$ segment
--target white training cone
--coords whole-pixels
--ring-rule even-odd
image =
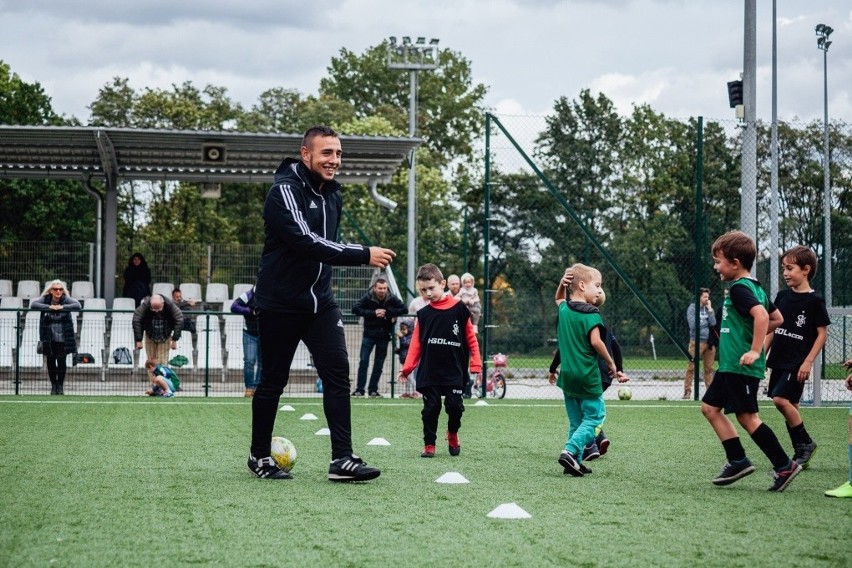
[[[469,480],[467,479],[461,474],[457,472],[449,472],[444,474],[434,481],[437,483],[450,484],[460,484],[469,483]]]
[[[391,446],[390,442],[383,438],[379,437],[380,438],[375,438],[368,442],[367,445],[387,446]]]
[[[315,435],[322,436],[329,436],[330,432],[329,428],[322,428],[315,433]]]
[[[304,420],[318,420],[317,416],[311,413],[306,413],[299,419]]]
[[[288,404],[284,404],[286,405],[281,406],[279,410],[280,411],[295,411],[295,408],[292,406]]]
[[[515,519],[522,519],[531,518],[531,515],[521,508],[516,503],[501,504],[486,516],[490,518]]]
[[[486,401],[482,400],[478,400],[474,405],[475,406],[487,406],[489,405]]]

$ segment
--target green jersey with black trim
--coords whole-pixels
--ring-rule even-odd
[[[746,366],[740,365],[741,356],[750,350],[754,336],[754,318],[749,315],[742,315],[733,304],[731,293],[725,300],[723,306],[719,345],[719,371],[755,377],[764,378],[766,367],[765,351],[761,348],[760,356],[753,364]],[[745,286],[752,293],[759,304],[769,311],[769,300],[759,282],[749,277],[743,277],[731,283],[731,290],[735,286]]]
[[[598,354],[590,344],[590,333],[596,327],[603,327],[603,320],[596,308],[592,311],[580,311],[573,309],[566,300],[559,305],[558,314],[557,335],[561,361],[557,385],[569,396],[581,399],[591,399],[600,397],[603,393],[600,370],[597,361]],[[602,335],[606,332],[603,328]]]

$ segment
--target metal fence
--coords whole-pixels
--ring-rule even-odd
[[[564,268],[578,261],[601,269],[607,297],[602,314],[622,345],[634,400],[682,399],[685,389],[688,338],[687,307],[697,300],[701,286],[710,288],[713,306],[721,306],[723,287],[712,267],[709,249],[714,238],[741,225],[740,189],[742,182],[739,129],[736,122],[670,121],[653,129],[639,117],[634,125],[580,124],[587,109],[574,109],[575,115],[563,121],[558,112],[548,117],[489,117],[486,133],[486,168],[483,212],[486,255],[482,282],[487,300],[483,347],[487,354],[509,353],[508,397],[559,398],[559,392],[546,383],[547,367],[555,345],[556,310],[553,297]],[[821,168],[805,167],[796,175],[789,163],[782,173],[783,184],[780,249],[802,242],[822,253],[822,217],[797,220],[809,230],[794,229],[785,215],[794,215],[793,202],[801,198],[814,202],[813,192],[795,193],[795,182],[822,193]],[[804,398],[817,403],[850,400],[842,382],[847,316],[835,312],[825,359],[818,374],[828,380],[812,382]],[[756,219],[758,254],[754,271],[763,282],[772,284],[768,204],[769,159],[761,150],[751,175],[757,178],[756,205],[745,215]],[[834,302],[850,302],[852,295],[845,259],[850,245],[846,241],[832,253]],[[837,182],[836,201],[849,204],[852,157],[843,146],[833,156]],[[699,399],[705,391],[697,368],[691,379],[693,399]],[[803,157],[809,167],[820,163],[818,153]],[[852,139],[852,128],[838,125],[844,140]],[[607,390],[605,398],[616,398],[617,387]],[[813,286],[822,291],[822,270]],[[785,132],[790,147],[796,133]],[[784,288],[779,269],[774,282]]]

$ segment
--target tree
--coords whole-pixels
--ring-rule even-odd
[[[59,242],[77,240],[85,241],[94,239],[95,216],[92,198],[83,191],[80,182],[45,180],[24,180],[0,178],[0,241],[7,242],[38,240],[47,240]],[[61,125],[67,122],[53,111],[50,100],[39,83],[26,83],[5,63],[0,60],[0,124],[29,125]]]

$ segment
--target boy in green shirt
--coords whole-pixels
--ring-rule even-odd
[[[770,302],[758,281],[749,276],[756,254],[755,242],[743,232],[733,231],[720,236],[714,243],[711,250],[715,268],[723,281],[730,282],[730,292],[723,305],[719,345],[719,369],[702,399],[701,410],[722,443],[728,461],[718,476],[711,481],[716,485],[728,485],[754,472],[755,468],[747,457],[735,427],[724,413],[734,412],[739,423],[772,463],[774,470],[774,481],[769,491],[783,491],[801,470],[801,466],[786,455],[774,432],[759,418],[757,400],[758,384],[764,376],[766,365],[763,343],[767,334],[773,332],[784,321],[779,310]]]
[[[564,402],[569,421],[568,438],[557,462],[564,467],[564,473],[578,478],[591,471],[582,464],[583,449],[595,439],[605,419],[605,409],[598,356],[607,364],[610,376],[623,383],[628,378],[616,369],[616,365],[604,342],[606,331],[599,311],[593,304],[601,293],[601,273],[594,268],[580,264],[576,264],[567,269],[556,291],[555,300],[559,310],[557,332],[561,364],[561,370],[555,382],[563,390]],[[566,290],[570,287],[570,300],[566,302]]]

